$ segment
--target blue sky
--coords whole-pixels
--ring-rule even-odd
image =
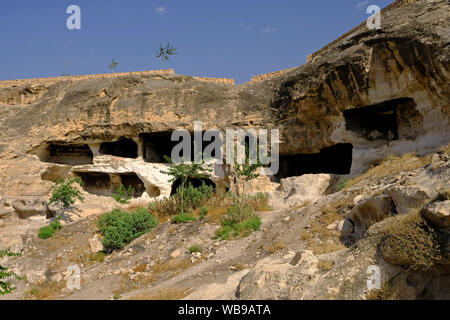
[[[175,73],[198,76],[234,78],[238,84],[247,81],[254,75],[302,65],[305,61],[307,54],[314,52],[367,18],[366,9],[371,3],[385,8],[393,0],[229,0],[225,1],[211,0],[71,0],[42,0],[38,1],[0,0],[0,80],[41,77],[59,76],[64,73],[77,74],[109,73],[108,66],[113,56],[119,64],[115,72],[123,72],[153,69],[160,69],[161,65],[154,53],[159,46],[168,42],[178,49],[178,53],[168,62],[167,67],[175,69]],[[68,30],[66,26],[67,15],[66,10],[71,3],[81,7],[81,30]]]

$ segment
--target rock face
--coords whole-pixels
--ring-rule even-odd
[[[202,121],[202,129],[280,129],[279,173],[272,177],[260,177],[243,186],[246,193],[266,192],[276,209],[262,216],[262,228],[248,238],[226,243],[211,240],[217,225],[199,221],[185,226],[160,225],[154,230],[158,235],[139,239],[91,272],[86,281],[96,295],[105,278],[130,272],[130,260],[136,264],[131,273],[147,273],[156,262],[168,258],[173,264],[198,263],[198,269],[188,268],[183,279],[186,288],[196,287],[188,298],[247,299],[361,299],[368,298],[367,269],[374,265],[381,267],[383,283],[395,282],[403,298],[448,298],[449,268],[449,193],[450,159],[447,151],[436,151],[450,143],[449,36],[450,10],[448,0],[417,0],[384,12],[381,30],[356,29],[312,56],[308,63],[294,69],[257,77],[254,81],[236,86],[231,81],[183,76],[166,71],[114,75],[0,83],[0,249],[10,247],[27,253],[16,261],[35,267],[34,255],[40,259],[35,269],[24,272],[30,284],[43,284],[51,279],[49,270],[61,256],[80,256],[81,243],[91,255],[103,249],[90,217],[118,206],[110,196],[119,185],[132,186],[134,190],[131,206],[147,205],[150,200],[171,196],[177,185],[163,172],[168,166],[164,159],[178,142],[171,141],[172,132],[178,128],[193,133],[195,121]],[[41,262],[41,253],[49,251],[33,232],[46,224],[56,211],[46,205],[52,188],[57,180],[76,176],[82,178],[85,202],[76,214],[81,220],[65,227],[72,242],[60,253]],[[408,242],[410,230],[391,230],[389,225],[410,214],[427,222],[419,231],[422,235],[433,229],[439,237],[431,239],[432,269],[423,271],[405,270],[417,261],[414,255],[398,255],[397,239]],[[356,176],[390,155],[400,155],[411,152],[421,155],[434,154],[420,166],[386,174],[381,178],[362,177],[356,186],[329,194],[335,187],[335,175]],[[214,172],[208,183],[239,189],[229,166],[210,162]],[[187,256],[187,248],[198,243],[207,243],[208,251]],[[160,285],[177,286],[176,278],[167,277]],[[191,236],[182,248],[171,246],[184,242],[185,233]],[[210,269],[220,274],[222,282],[218,283]],[[201,282],[209,276],[209,284]]]
[[[300,177],[294,177],[283,179],[281,179],[279,190],[283,193],[285,197],[284,199],[289,201],[304,202],[313,202],[317,200],[324,195],[326,191],[330,186],[331,176],[327,174],[307,174]]]
[[[108,195],[120,183],[131,185],[137,189],[136,197],[144,200],[171,195],[171,182],[159,171],[166,166],[161,159],[171,151],[170,134],[176,129],[193,130],[194,121],[202,121],[204,130],[215,128],[278,128],[281,134],[279,179],[311,173],[358,173],[387,155],[409,152],[424,153],[435,150],[449,141],[449,51],[448,2],[444,0],[417,1],[385,13],[381,30],[358,29],[320,52],[308,63],[274,78],[235,86],[227,82],[208,81],[166,72],[73,79],[69,78],[33,84],[17,82],[9,87],[0,86],[0,188],[3,198],[30,201],[36,205],[15,205],[15,210],[23,218],[35,212],[44,212],[37,202],[45,200],[54,180],[72,175],[79,175],[85,180],[86,192],[98,195]],[[217,176],[215,182],[229,186],[226,178]]]

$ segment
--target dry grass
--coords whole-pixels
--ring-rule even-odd
[[[273,241],[269,248],[267,248],[267,252],[270,254],[273,254],[277,252],[286,248],[286,244],[284,242],[280,241]]]
[[[329,260],[325,260],[319,259],[318,263],[318,267],[321,271],[325,271],[326,272],[332,270],[334,266],[334,262]]]
[[[346,248],[339,242],[323,242],[313,241],[308,244],[308,249],[312,251],[315,255],[320,255],[335,252]]]
[[[179,300],[185,298],[188,294],[190,289],[181,289],[173,287],[167,287],[169,288],[164,288],[160,289],[155,292],[150,292],[150,291],[138,294],[130,298],[130,300]]]
[[[400,290],[391,284],[387,283],[384,283],[381,287],[381,289],[375,290],[370,291],[365,299],[370,300],[398,300],[400,295]]]
[[[293,211],[297,211],[302,209],[310,205],[311,203],[311,201],[309,200],[307,200],[296,206],[291,209]]]
[[[172,277],[184,270],[204,260],[198,259],[193,264],[189,258],[179,259],[181,258],[174,258],[166,261],[158,260],[150,267],[150,272],[146,273],[147,265],[143,264],[136,265],[134,269],[135,272],[143,272],[139,274],[136,274],[131,281],[129,273],[120,275],[122,278],[119,282],[119,286],[112,292],[114,296],[119,297],[132,290],[145,287],[159,279],[164,275],[168,275],[168,277]]]
[[[140,272],[141,273],[146,272],[147,268],[147,264],[143,263],[140,264],[134,267],[133,271],[136,273]]]
[[[152,264],[151,270],[153,275],[159,275],[168,272],[174,272],[174,271],[178,273],[183,270],[188,268],[193,265],[190,259],[186,258],[182,259],[175,258],[167,261],[158,260],[153,266]]]
[[[397,156],[389,156],[378,164],[373,167],[363,174],[355,178],[348,181],[346,188],[347,188],[367,179],[379,179],[387,176],[396,174],[400,172],[407,171],[411,171],[425,166],[431,163],[431,156],[417,157],[414,153],[410,153],[399,157]]]
[[[450,144],[446,146],[441,148],[440,151],[444,154],[448,156],[450,156]]]
[[[245,269],[248,269],[248,265],[241,263],[239,263],[235,265],[236,271],[241,271]]]
[[[24,298],[27,300],[53,300],[61,298],[62,289],[67,285],[65,281],[58,282],[60,283],[54,282],[47,282],[42,285],[38,286],[33,286],[32,288],[25,292]]]
[[[313,251],[314,255],[323,254],[334,252],[346,248],[339,242],[339,233],[334,230],[328,230],[327,226],[343,217],[337,212],[337,207],[348,205],[347,204],[349,200],[345,199],[322,209],[322,214],[313,221],[312,222],[309,229],[302,230],[300,237],[302,240],[306,242],[306,248]]]
[[[442,245],[440,236],[436,230],[419,214],[413,214],[403,215],[390,218],[382,227],[380,231],[384,234],[384,240],[383,247],[388,249],[389,255],[395,257],[397,261],[402,261],[413,270],[420,270],[425,271],[431,269],[435,264],[441,260],[441,250]]]
[[[208,213],[205,217],[205,221],[208,223],[213,223],[220,224],[223,217],[227,212],[228,207],[224,206],[219,207],[211,206],[206,206],[207,210],[208,208]],[[200,208],[193,211],[193,215],[196,217],[200,217]]]

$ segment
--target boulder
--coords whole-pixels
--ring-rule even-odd
[[[436,198],[438,194],[437,191],[429,187],[415,185],[413,186],[403,186],[399,185],[390,188],[386,190],[386,194],[392,198],[395,203],[397,210],[399,214],[417,213],[423,208],[426,203],[428,203]]]
[[[321,198],[329,187],[331,179],[331,175],[327,174],[307,174],[297,177],[292,177],[284,179],[281,179],[280,186],[278,190],[284,194],[285,200],[292,201],[294,200],[298,202],[305,202],[307,201],[314,202]]]
[[[448,229],[450,228],[450,199],[445,201],[438,201],[428,204],[421,212],[421,213],[425,219],[434,225],[441,228]]]
[[[377,222],[381,221],[390,216],[393,212],[394,207],[392,199],[389,196],[384,195],[359,201],[357,206],[352,209],[346,216],[346,221],[342,222],[341,229],[343,234],[353,233],[357,239],[361,237],[366,233],[369,226],[370,226]]]
[[[98,235],[95,235],[93,238],[89,239],[89,246],[92,253],[95,253],[100,252],[104,250],[103,246],[100,240]]]
[[[26,278],[29,284],[34,285],[40,285],[46,282],[47,280],[47,268],[44,266],[40,266],[38,265],[33,268],[25,273]]]
[[[47,216],[48,214],[48,208],[43,201],[39,200],[40,199],[37,199],[33,200],[15,200],[12,202],[12,206],[20,219],[26,219],[32,216],[43,215]]]

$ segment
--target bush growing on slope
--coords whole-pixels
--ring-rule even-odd
[[[258,231],[261,225],[261,220],[259,216],[255,214],[253,208],[249,205],[240,203],[240,201],[236,201],[233,205],[229,207],[225,216],[222,220],[222,227],[216,231],[215,239],[220,238],[224,240],[230,239],[232,237],[244,236],[248,236],[252,231]]]
[[[157,224],[156,219],[145,209],[139,209],[131,213],[123,212],[117,209],[113,210],[113,211],[106,213],[100,217],[97,223],[100,231],[100,234],[104,236],[102,243],[106,252],[110,252],[122,248],[127,244],[135,239],[152,230]]]
[[[9,281],[12,277],[13,278],[20,280],[21,279],[18,275],[13,272],[9,271],[9,269],[0,265],[0,296],[8,294],[15,290],[15,287],[11,286],[11,285]],[[13,253],[9,249],[5,250],[0,250],[0,259],[1,259],[6,256],[7,257],[18,256],[21,254],[19,253]]]
[[[39,238],[43,239],[47,239],[51,237],[55,232],[62,228],[60,221],[60,218],[57,218],[57,219],[53,221],[47,226],[40,228],[38,235]]]

